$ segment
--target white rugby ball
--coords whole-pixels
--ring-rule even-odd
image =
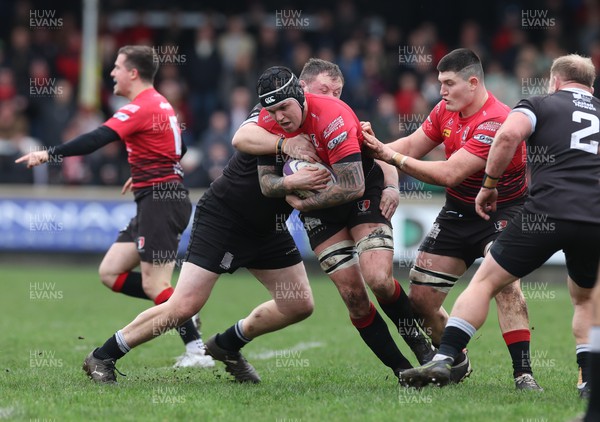
[[[330,167],[324,164],[315,162],[313,163],[306,161],[295,159],[291,159],[286,161],[283,168],[283,172],[284,176],[288,176],[297,172],[301,169],[305,167],[314,167],[319,169],[323,169],[327,170],[331,174],[331,178],[326,186],[331,186],[336,182],[334,173]],[[319,191],[315,190],[295,190],[295,194],[299,197],[303,199],[307,198],[312,196]]]

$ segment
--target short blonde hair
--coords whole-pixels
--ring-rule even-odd
[[[550,71],[551,75],[555,75],[566,81],[572,81],[592,88],[592,86],[596,77],[595,67],[590,58],[581,56],[577,54],[571,54],[556,58],[553,62]]]

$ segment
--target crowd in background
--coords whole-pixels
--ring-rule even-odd
[[[31,9],[45,9],[28,1],[16,2],[0,43],[0,183],[121,185],[130,175],[122,142],[115,142],[88,156],[67,158],[32,171],[14,163],[15,158],[35,148],[49,147],[67,141],[100,125],[127,101],[112,94],[113,83],[110,74],[119,47],[128,44],[147,44],[157,49],[161,64],[155,86],[174,106],[188,151],[182,162],[188,187],[205,187],[220,174],[232,153],[231,137],[256,102],[255,83],[262,71],[271,65],[286,65],[298,74],[309,57],[319,57],[337,63],[346,77],[342,99],[352,107],[360,119],[371,121],[379,140],[390,141],[416,130],[440,98],[436,67],[440,58],[454,48],[467,47],[478,53],[483,61],[487,89],[512,108],[520,98],[546,93],[549,64],[556,57],[573,51],[590,57],[600,71],[600,8],[595,0],[542,1],[534,12],[515,3],[501,3],[494,24],[467,15],[461,20],[422,20],[409,28],[395,22],[394,16],[369,13],[350,0],[339,0],[328,9],[286,5],[277,9],[251,4],[244,13],[222,13],[195,11],[192,16],[198,21],[190,25],[183,11],[164,12],[169,17],[156,24],[148,10],[125,14],[127,1],[115,2],[124,8],[103,8],[99,25],[99,44],[101,84],[98,107],[84,109],[78,105],[78,96],[82,45],[81,10],[60,10],[54,17],[60,25],[31,25]],[[444,37],[450,24],[455,29],[455,38]]]

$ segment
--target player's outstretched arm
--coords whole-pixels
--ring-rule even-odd
[[[411,157],[420,159],[436,147],[438,144],[427,136],[421,127],[411,134],[407,136],[385,144],[381,143],[376,137],[369,122],[363,122],[361,122],[361,130],[372,136],[377,142],[373,142],[373,147],[377,146],[377,143],[386,146],[394,152],[398,152]],[[375,156],[375,158],[379,158],[384,161],[386,161],[385,157],[382,158]]]
[[[31,168],[38,165],[45,163],[49,160],[49,155],[48,151],[45,150],[41,151],[37,151],[31,152],[23,156],[22,156],[15,160],[15,163],[19,163],[26,162],[27,168]]]
[[[70,156],[85,155],[95,151],[111,142],[119,139],[119,135],[111,129],[103,125],[92,131],[79,136],[64,144],[51,148],[47,151],[37,151],[30,153],[15,160],[16,163],[27,162],[27,167],[30,168],[46,162],[52,157],[65,157]]]
[[[485,165],[485,160],[463,149],[459,150],[455,153],[446,161],[423,161],[395,152],[390,156],[391,149],[387,144],[382,144],[373,136],[368,133],[363,131],[365,138],[364,145],[373,145],[377,148],[382,148],[385,152],[381,155],[386,158],[386,161],[405,173],[421,181],[432,184],[448,187],[452,187],[457,185],[471,175],[483,169]]]

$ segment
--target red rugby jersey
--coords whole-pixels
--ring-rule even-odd
[[[332,165],[348,155],[360,153],[363,139],[360,123],[357,117],[347,104],[334,97],[317,94],[305,93],[308,112],[305,120],[299,129],[292,133],[285,132],[269,114],[266,109],[262,109],[259,116],[258,124],[270,132],[289,138],[302,133],[309,135],[318,155],[325,164]]]
[[[171,105],[165,98],[152,87],[141,92],[133,101],[119,109],[104,125],[114,130],[125,143],[128,154],[128,161],[130,165],[134,189],[152,186],[157,183],[172,181],[182,181],[183,172],[179,161],[181,157],[181,133],[177,118]]]
[[[462,148],[486,161],[495,134],[508,115],[510,108],[498,100],[488,91],[489,98],[480,110],[470,117],[462,118],[458,112],[447,111],[445,101],[440,101],[432,111],[421,127],[426,135],[432,140],[439,143],[444,143],[446,159]],[[504,204],[524,198],[527,194],[526,169],[526,142],[522,142],[500,180],[497,187],[498,191],[498,204]],[[446,188],[446,194],[453,198],[468,204],[474,204],[475,199],[481,187],[484,169],[467,178],[457,186]]]

